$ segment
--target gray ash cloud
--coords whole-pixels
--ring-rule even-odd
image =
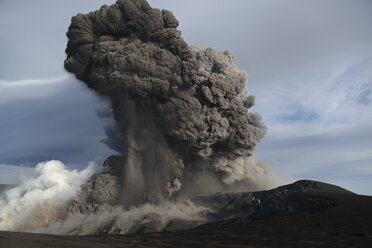
[[[252,153],[256,145],[266,133],[266,128],[258,114],[248,112],[248,108],[254,105],[254,97],[246,94],[247,74],[236,67],[233,54],[229,51],[219,52],[212,48],[202,49],[188,45],[181,36],[181,32],[177,29],[178,21],[170,11],[151,8],[145,0],[120,0],[111,6],[102,6],[100,10],[86,14],[79,14],[73,17],[67,33],[68,41],[66,52],[65,68],[98,93],[110,99],[117,128],[116,132],[108,129],[109,137],[119,134],[120,138],[110,142],[109,138],[104,141],[113,147],[122,149],[122,155],[111,157],[105,162],[104,171],[96,175],[83,187],[90,188],[82,192],[78,205],[84,205],[86,201],[95,206],[122,204],[128,206],[145,202],[158,203],[166,199],[179,197],[196,192],[229,189],[245,181],[250,185],[260,181],[260,174],[265,174],[265,168],[254,158]]]

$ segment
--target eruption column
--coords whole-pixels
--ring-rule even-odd
[[[254,97],[246,94],[247,74],[239,70],[234,62],[234,55],[230,51],[220,52],[210,48],[204,50],[187,44],[177,29],[178,21],[170,11],[151,8],[145,0],[120,0],[111,6],[102,6],[100,10],[83,15],[79,14],[73,17],[67,34],[68,40],[66,52],[65,68],[95,91],[111,100],[114,117],[118,124],[118,132],[124,148],[121,156],[111,157],[105,162],[104,172],[92,178],[89,187],[94,189],[84,195],[92,202],[100,202],[92,195],[105,195],[108,202],[117,202],[128,206],[145,202],[158,203],[166,199],[188,195],[196,191],[202,192],[232,188],[238,184],[255,182],[264,171],[252,154],[256,144],[265,134],[266,128],[258,114],[247,112],[248,108],[254,105]],[[111,181],[112,190],[99,182]]]

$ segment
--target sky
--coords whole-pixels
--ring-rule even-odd
[[[360,194],[372,195],[372,31],[372,0],[236,0],[232,1],[222,0],[149,0],[151,7],[172,10],[180,23],[179,29],[187,43],[204,48],[211,47],[221,50],[230,50],[234,53],[238,67],[248,73],[248,93],[256,95],[256,106],[250,110],[262,115],[268,131],[262,142],[258,144],[255,153],[261,161],[267,162],[275,175],[283,182],[289,182],[299,179],[310,179],[333,183]],[[65,35],[72,15],[94,11],[104,4],[111,4],[115,1],[81,0],[52,1],[48,0],[1,0],[0,8],[0,183],[16,183],[20,175],[29,173],[38,162],[54,159],[61,160],[70,168],[84,169],[91,160],[101,164],[106,157],[113,153],[102,141],[105,137],[104,127],[112,125],[111,121],[99,114],[109,109],[109,104],[64,70],[63,64],[67,39]]]

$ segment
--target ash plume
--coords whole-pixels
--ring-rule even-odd
[[[123,142],[122,155],[109,158],[105,163],[104,172],[93,177],[86,187],[93,187],[93,191],[84,197],[95,204],[110,203],[120,203],[128,206],[146,202],[159,203],[167,199],[187,195],[195,191],[204,192],[203,181],[213,179],[220,189],[232,189],[235,183],[260,181],[260,176],[266,172],[256,160],[252,158],[252,151],[265,134],[266,127],[257,113],[248,113],[247,109],[254,105],[254,97],[246,93],[247,74],[239,69],[234,62],[234,55],[229,51],[219,52],[212,48],[202,49],[187,44],[177,29],[178,21],[170,11],[151,8],[145,0],[120,0],[111,6],[102,6],[100,10],[83,15],[79,14],[73,17],[67,33],[68,41],[66,52],[65,68],[98,93],[110,99],[120,138]],[[100,187],[99,181],[110,182],[111,189]],[[106,139],[107,144],[114,143],[117,148],[117,139],[113,143]],[[93,196],[97,190],[99,197]]]
[[[120,0],[111,6],[102,6],[100,10],[86,14],[79,14],[73,17],[68,31],[67,58],[64,63],[65,68],[99,94],[111,101],[111,111],[97,111],[97,115],[104,120],[107,138],[100,140],[116,152],[104,162],[102,171],[97,173],[90,167],[80,173],[66,171],[60,162],[52,161],[40,165],[38,178],[28,180],[21,185],[0,195],[0,230],[31,231],[62,234],[121,233],[166,230],[173,228],[193,227],[207,221],[208,206],[199,206],[193,202],[193,197],[221,192],[243,191],[265,189],[273,185],[267,166],[252,155],[256,145],[264,136],[267,128],[262,122],[259,114],[247,111],[254,105],[254,96],[247,94],[247,74],[238,68],[230,51],[221,52],[211,48],[201,49],[186,43],[177,29],[178,21],[170,11],[151,8],[145,0]],[[6,216],[16,216],[19,209],[26,209],[27,205],[31,207],[13,220]]]

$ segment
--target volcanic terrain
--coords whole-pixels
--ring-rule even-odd
[[[367,247],[372,247],[372,196],[358,195],[336,186],[314,181],[302,180],[289,185],[279,187],[272,190],[246,193],[226,194],[196,197],[195,200],[201,203],[210,201],[214,202],[215,214],[209,218],[216,220],[187,230],[177,231],[167,231],[121,235],[59,236],[55,235],[9,232],[0,232],[0,247],[82,247],[203,247]],[[146,228],[145,224],[142,228]]]

